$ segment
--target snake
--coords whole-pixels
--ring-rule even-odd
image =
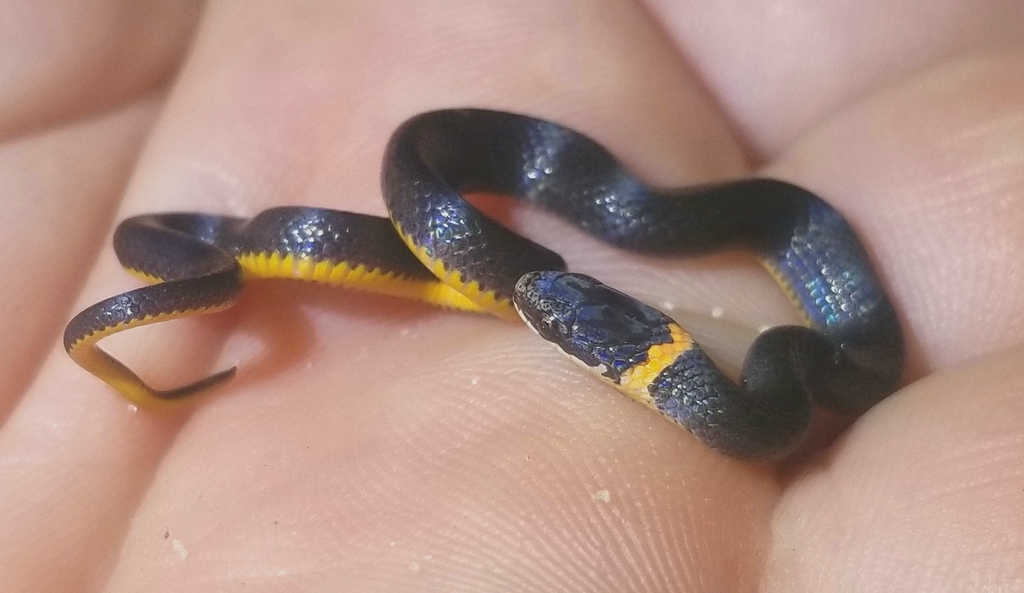
[[[124,219],[115,229],[112,246],[122,266],[149,283],[89,306],[68,322],[63,346],[73,360],[139,406],[156,407],[187,401],[233,377],[234,367],[172,390],[156,390],[96,344],[102,338],[138,326],[220,311],[234,305],[248,280],[291,278],[418,300],[437,306],[519,320],[576,363],[725,455],[755,461],[780,459],[798,449],[809,433],[818,407],[855,418],[896,390],[904,365],[904,340],[897,312],[855,231],[838,211],[809,190],[779,179],[752,177],[680,188],[658,188],[645,184],[593,138],[558,123],[517,113],[465,108],[432,111],[414,116],[395,129],[384,151],[381,185],[388,218],[314,207],[275,207],[248,218],[189,212],[145,214]],[[748,253],[770,274],[800,314],[801,324],[772,327],[760,333],[747,350],[738,382],[729,378],[678,323],[662,312],[585,274],[570,272],[559,254],[506,228],[477,209],[465,196],[474,192],[503,195],[551,212],[604,242],[633,253],[686,257],[734,251]]]

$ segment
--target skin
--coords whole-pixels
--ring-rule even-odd
[[[0,368],[0,567],[7,591],[1023,591],[1024,582],[1024,159],[1024,6],[1016,0],[836,0],[832,2],[547,2],[274,2],[148,3],[3,0],[0,42],[0,181],[4,198],[0,324],[7,363]],[[64,322],[84,305],[136,285],[117,265],[108,241],[114,221],[139,212],[203,209],[247,216],[274,205],[305,204],[383,214],[377,178],[384,142],[397,124],[419,111],[457,104],[509,109],[552,118],[593,135],[651,182],[683,185],[758,171],[808,186],[844,212],[865,239],[900,311],[909,341],[908,385],[814,453],[779,468],[724,459],[563,360],[519,325],[379,298],[281,282],[252,287],[233,312],[129,333],[108,345],[155,385],[167,386],[239,363],[239,376],[222,391],[179,413],[133,411],[105,385],[77,368],[58,345]],[[728,365],[736,365],[756,327],[795,320],[795,312],[767,277],[742,257],[683,262],[633,257],[605,248],[542,215],[488,202],[493,213],[564,254],[572,266],[673,312]]]

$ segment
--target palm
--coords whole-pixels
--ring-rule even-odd
[[[6,0],[0,91],[0,169],[6,190],[3,330],[8,339],[0,446],[0,571],[9,590],[294,590],[641,591],[1018,590],[1024,582],[1024,441],[1024,329],[1021,136],[1024,131],[1024,52],[990,50],[1022,40],[1019,2],[837,2],[825,8],[773,3],[649,3],[649,13],[630,3],[415,3],[342,3],[297,9],[288,3],[211,3],[202,14],[179,4],[92,3],[91,9]],[[234,313],[129,334],[110,346],[156,385],[236,363],[243,369],[231,386],[187,415],[136,413],[67,359],[55,340],[72,310],[131,285],[106,243],[112,221],[140,211],[203,209],[244,215],[291,202],[382,214],[377,178],[384,141],[400,120],[423,110],[457,104],[509,109],[560,120],[599,139],[647,180],[680,185],[762,170],[810,187],[845,212],[872,250],[909,330],[912,385],[871,411],[820,456],[781,471],[727,460],[573,368],[520,327],[500,321],[308,286],[268,284],[252,289]],[[794,313],[769,280],[744,260],[666,261],[633,257],[600,245],[537,213],[516,211],[514,225],[568,256],[570,264],[655,303],[669,302],[720,355],[736,363],[755,327],[792,320]]]

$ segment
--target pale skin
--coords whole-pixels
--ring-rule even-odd
[[[208,4],[3,0],[0,42],[0,186],[5,204],[0,321],[6,362],[0,370],[0,570],[6,591],[1024,591],[1024,157],[1024,6],[1016,0],[836,0],[832,2],[512,2],[215,2]],[[117,264],[108,242],[113,223],[135,212],[200,209],[245,216],[275,205],[304,204],[384,214],[377,181],[384,142],[397,124],[417,112],[454,105],[515,110],[560,121],[599,139],[646,180],[679,186],[759,172],[808,186],[842,211],[862,235],[902,316],[910,356],[905,388],[869,412],[823,450],[784,467],[743,464],[708,451],[687,434],[603,386],[516,324],[344,291],[286,283],[253,284],[231,313],[126,334],[108,345],[156,386],[167,387],[234,364],[241,370],[232,383],[185,412],[138,412],[69,360],[58,343],[63,324],[82,306],[137,285]],[[733,367],[758,326],[795,321],[796,313],[767,276],[742,257],[681,262],[634,257],[603,246],[540,213],[497,206],[496,215],[566,255],[571,265],[676,314]]]

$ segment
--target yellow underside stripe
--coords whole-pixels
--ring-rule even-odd
[[[156,284],[165,281],[164,279],[135,268],[125,267],[124,269],[130,274],[143,281],[148,284]]]
[[[503,317],[516,318],[509,299],[498,299],[493,292],[481,290],[477,282],[464,283],[460,273],[446,270],[442,263],[427,257],[425,249],[418,248],[402,233],[403,238],[420,260],[442,280],[427,280],[413,279],[362,265],[353,266],[346,262],[339,263],[307,257],[271,252],[249,252],[236,256],[246,279],[293,279],[349,288],[403,298],[415,299],[433,305],[474,312],[490,312]],[[190,316],[220,311],[234,305],[233,301],[201,309],[161,313],[107,327],[79,338],[68,349],[68,353],[75,362],[110,385],[133,403],[147,407],[173,405],[177,401],[162,397],[126,366],[95,345],[103,338],[132,328]],[[166,280],[138,269],[126,268],[128,272],[151,285]],[[205,385],[216,384],[233,374],[233,369],[210,377]],[[197,389],[206,388],[196,382]]]
[[[772,277],[780,287],[799,313],[801,317],[805,327],[813,327],[813,322],[796,291],[787,279],[776,266],[766,259],[758,258],[759,263]]]
[[[518,320],[518,316],[513,307],[510,299],[500,297],[492,290],[483,290],[477,281],[464,282],[461,271],[447,269],[443,262],[429,256],[426,248],[415,244],[412,239],[399,225],[395,223],[396,230],[401,238],[421,263],[429,269],[440,281],[443,285],[460,294],[469,302],[473,303],[477,310],[493,314],[508,320]]]
[[[418,300],[432,305],[474,312],[482,311],[481,307],[452,288],[436,280],[416,280],[403,277],[393,272],[385,272],[377,268],[369,269],[361,264],[353,266],[345,262],[338,263],[290,254],[283,255],[276,252],[249,252],[236,257],[247,279],[292,279],[343,287],[403,298]]]

